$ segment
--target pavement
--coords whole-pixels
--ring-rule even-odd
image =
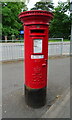
[[[23,62],[18,62],[12,63],[2,64],[2,118],[55,118],[70,118],[70,97],[69,93],[70,81],[70,57],[65,58],[49,59],[48,66],[48,77],[47,94],[47,101],[46,105],[40,108],[36,109],[32,108],[27,106],[25,102],[23,86],[24,79],[24,75]],[[58,103],[55,102],[59,101],[60,99],[60,102]],[[60,111],[64,111],[65,112],[60,112]],[[54,113],[52,112],[55,111]],[[56,107],[53,107],[54,106]],[[59,114],[60,113],[62,114]]]
[[[42,115],[42,118],[70,118],[70,88],[69,88],[65,91],[67,92],[65,92],[60,96],[62,97],[59,97],[57,101],[48,109],[44,115]]]

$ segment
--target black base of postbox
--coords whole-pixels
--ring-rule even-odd
[[[28,106],[35,108],[39,108],[45,105],[46,103],[46,87],[45,87],[41,89],[32,89],[25,86],[25,101]]]

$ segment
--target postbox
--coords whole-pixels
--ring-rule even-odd
[[[19,14],[19,19],[23,22],[24,28],[24,63],[25,79],[24,85],[25,87],[25,100],[28,105],[34,107],[40,107],[44,105],[45,105],[46,101],[46,94],[47,82],[47,78],[48,58],[48,39],[49,27],[49,23],[52,18],[53,18],[53,14],[51,12],[40,10],[32,10],[30,11],[26,11]]]

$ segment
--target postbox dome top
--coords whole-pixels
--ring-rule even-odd
[[[40,10],[32,10],[28,11],[25,11],[19,14],[19,19],[25,24],[32,24],[33,23],[38,24],[39,21],[41,24],[41,22],[45,23],[49,23],[49,22],[53,17],[53,13],[49,12],[50,11]]]

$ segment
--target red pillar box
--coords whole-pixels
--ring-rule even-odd
[[[19,19],[23,22],[24,28],[24,44],[25,48],[24,46],[25,66],[25,84],[24,82],[25,88],[25,100],[28,105],[34,107],[40,107],[44,105],[45,105],[46,101],[46,95],[47,79],[47,71],[48,65],[47,67],[48,55],[48,39],[49,25],[49,21],[53,18],[53,14],[51,12],[39,10],[33,10],[31,11],[27,11],[23,12],[20,14],[19,15]]]

